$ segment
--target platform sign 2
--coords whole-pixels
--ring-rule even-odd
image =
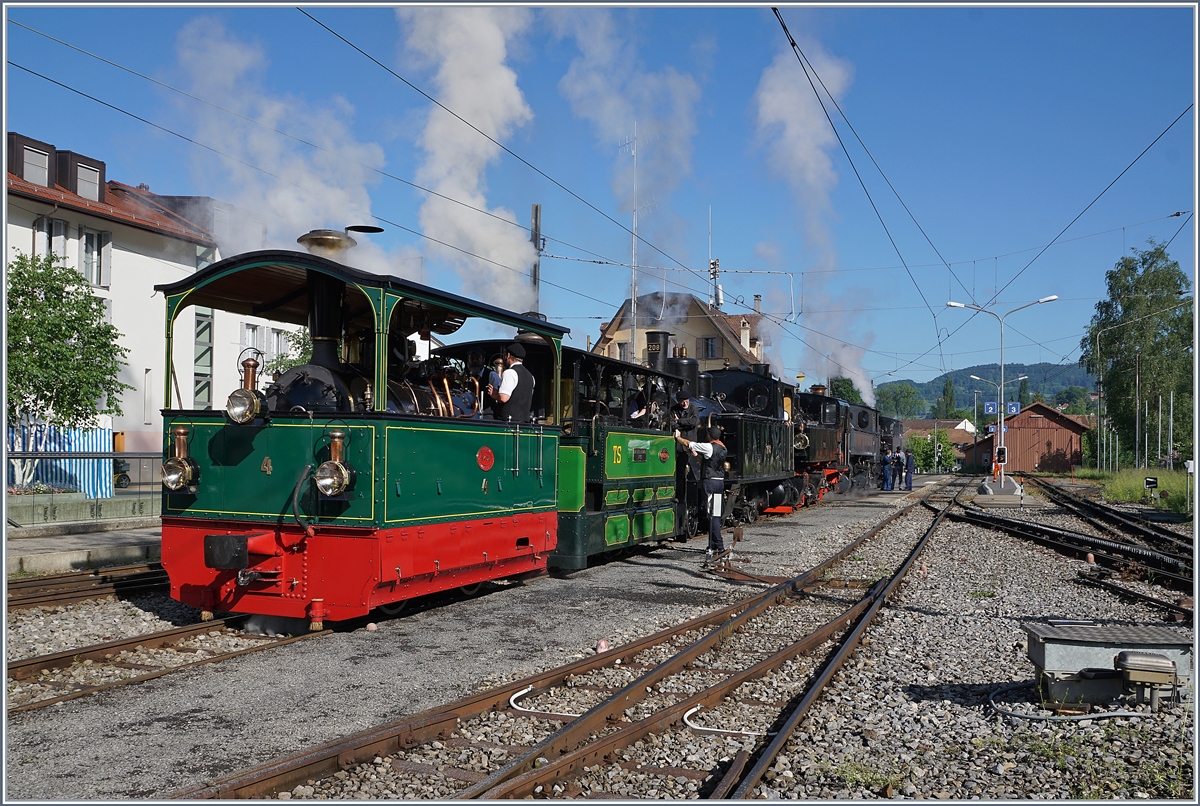
[[[999,412],[998,403],[994,401],[985,401],[984,406],[984,415],[997,415]]]
[[[992,433],[992,434],[996,433],[997,428],[998,427],[994,424],[987,426],[988,433]],[[1009,428],[1006,424],[1003,429],[1006,434]]]

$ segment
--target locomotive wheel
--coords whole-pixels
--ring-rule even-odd
[[[482,582],[471,585],[460,586],[459,591],[466,596],[471,597],[478,594],[484,583]]]
[[[692,507],[687,507],[686,516],[684,527],[684,532],[681,542],[685,542],[692,537],[699,534],[700,529],[698,508]]]
[[[408,600],[402,600],[386,605],[381,605],[377,608],[386,615],[391,616],[397,615],[405,609],[408,603]]]

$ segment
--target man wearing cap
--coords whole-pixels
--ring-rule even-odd
[[[676,430],[675,439],[694,455],[701,458],[702,475],[701,488],[706,498],[709,517],[709,542],[706,554],[706,562],[711,560],[715,555],[724,551],[721,529],[721,523],[723,516],[723,507],[726,449],[722,441],[723,433],[719,425],[707,427],[705,441],[696,442],[683,439]]]
[[[690,394],[685,390],[681,390],[675,394],[676,403],[670,409],[674,429],[682,439],[689,442],[696,439],[699,422],[699,416],[696,408],[690,402]],[[700,465],[698,459],[685,450],[684,452],[693,478],[699,480],[700,476]]]
[[[522,363],[525,356],[525,349],[521,344],[514,342],[506,348],[504,360],[506,368],[501,379],[500,388],[496,389],[493,384],[488,384],[488,395],[497,402],[495,406],[495,418],[502,421],[529,422],[535,379]]]

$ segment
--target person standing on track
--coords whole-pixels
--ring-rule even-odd
[[[696,442],[683,439],[677,429],[675,435],[676,440],[694,455],[701,458],[701,488],[706,497],[709,517],[709,541],[705,563],[711,561],[714,556],[724,551],[721,529],[724,491],[726,448],[722,441],[723,433],[719,425],[708,426],[705,441]]]

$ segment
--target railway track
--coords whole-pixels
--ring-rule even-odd
[[[273,637],[242,631],[248,616],[234,616],[52,654],[10,661],[6,665],[9,714],[37,709],[132,683],[147,681],[182,669],[227,659],[331,633],[327,630],[288,637]]]
[[[1114,508],[1073,494],[1046,480],[1027,475],[1024,480],[1031,483],[1048,498],[1099,530],[1119,539],[1138,541],[1150,547],[1174,554],[1186,556],[1190,561],[1193,554],[1193,545],[1178,534],[1157,524],[1150,522]]]
[[[927,512],[915,503],[885,519],[818,566],[746,600],[634,642],[312,750],[306,751],[175,796],[181,798],[247,798],[287,791],[296,796],[368,797],[380,794],[362,791],[332,795],[317,788],[346,777],[346,769],[360,765],[372,766],[403,798],[638,797],[745,797],[763,775],[777,750],[857,643],[873,616],[907,573],[942,518],[952,496],[943,496],[936,513]],[[839,584],[880,543],[888,549],[857,585]],[[681,735],[689,735],[704,748],[679,757],[658,751],[677,745]],[[603,767],[606,781],[621,780],[615,792],[588,778]],[[917,539],[890,536],[892,530],[922,533]]]
[[[163,592],[169,589],[168,575],[159,563],[142,563],[130,565],[110,567],[100,570],[74,572],[21,579],[10,579],[7,583],[7,606],[10,611],[41,607],[52,607],[111,596],[130,596],[148,593]]]

